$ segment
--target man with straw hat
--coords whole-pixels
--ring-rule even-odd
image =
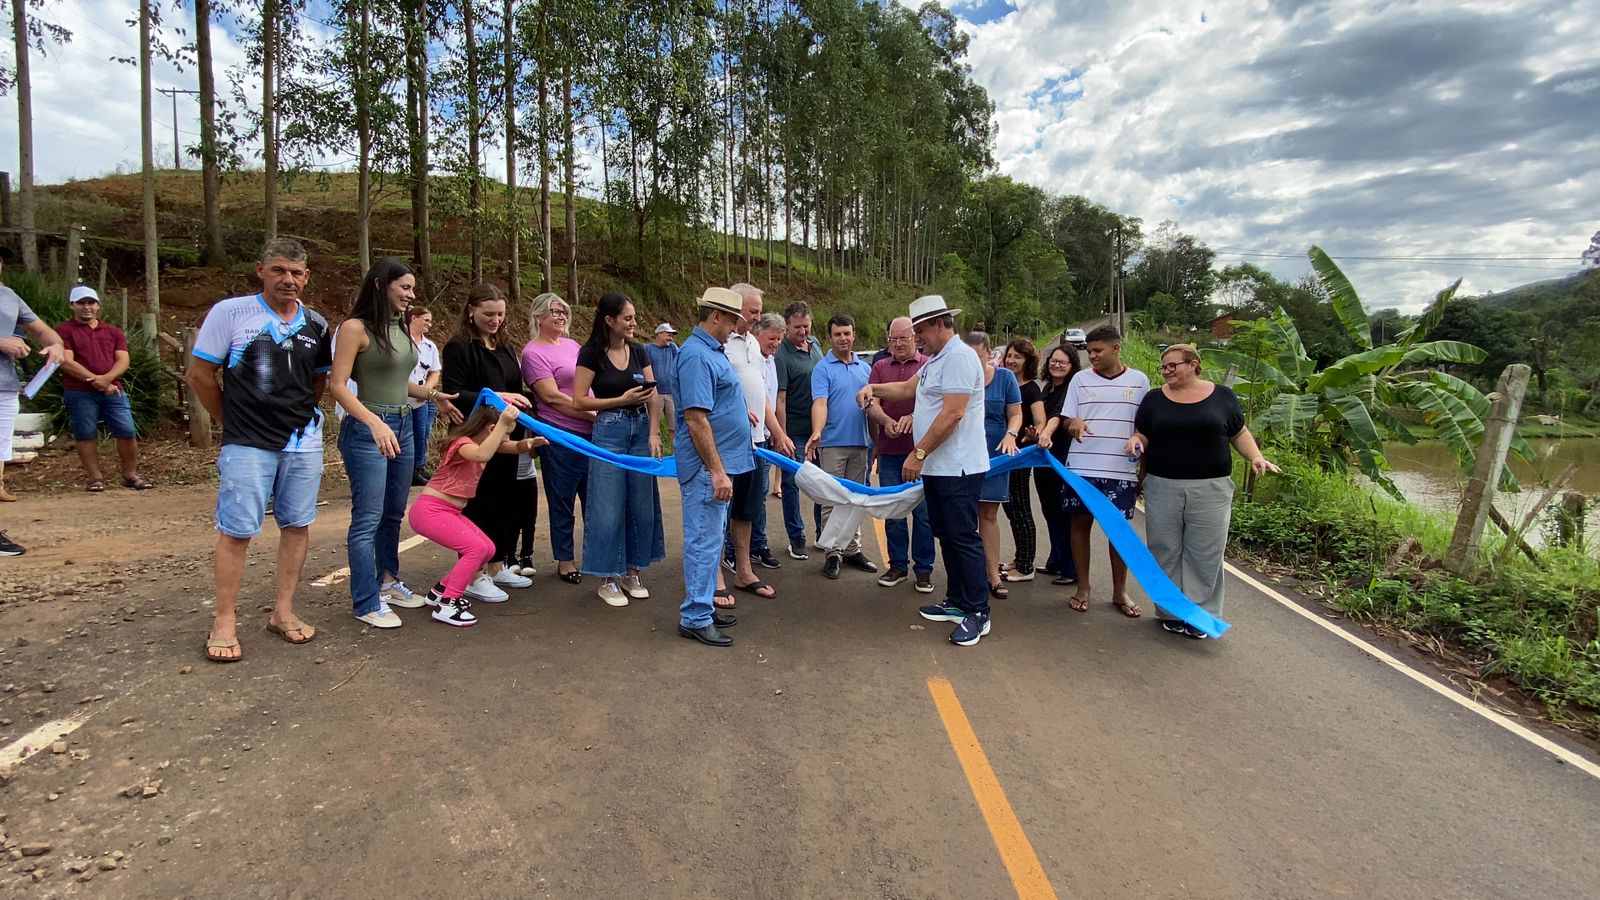
[[[915,447],[904,463],[902,473],[905,482],[923,481],[932,534],[940,543],[949,591],[943,603],[920,607],[919,612],[924,619],[957,623],[949,639],[960,646],[972,646],[990,631],[989,593],[978,523],[980,490],[989,466],[984,430],[984,368],[976,353],[956,336],[956,318],[962,310],[948,308],[943,297],[929,294],[910,304],[910,318],[918,349],[929,358],[915,376],[902,382],[868,384],[857,396],[864,407],[878,400],[914,400],[912,433]]]
[[[698,323],[678,353],[673,377],[676,400],[674,451],[682,497],[685,597],[680,607],[679,635],[711,646],[728,647],[733,640],[720,630],[736,624],[736,616],[718,611],[713,604],[718,568],[733,490],[733,476],[752,471],[755,466],[748,414],[740,382],[723,349],[726,342],[742,318],[743,297],[728,288],[708,287],[698,302]]]

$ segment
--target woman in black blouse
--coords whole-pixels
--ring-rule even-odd
[[[635,307],[623,293],[606,293],[597,304],[591,336],[579,350],[573,378],[573,397],[578,409],[595,413],[592,440],[600,448],[625,455],[661,458],[661,438],[653,423],[658,422],[660,399],[649,358],[642,346],[632,340],[637,326]],[[624,469],[593,457],[588,464],[582,572],[602,578],[598,594],[608,605],[621,606],[650,595],[641,582],[641,570],[665,558],[664,531],[656,477]]]
[[[469,291],[455,336],[443,346],[442,359],[444,393],[457,393],[459,407],[444,410],[453,423],[475,404],[481,390],[487,388],[522,410],[532,406],[521,390],[522,383],[517,349],[504,340],[502,328],[507,313],[503,292],[493,285],[480,284]],[[506,566],[514,557],[516,535],[523,513],[518,504],[527,502],[527,493],[516,491],[517,454],[497,453],[485,467],[477,492],[464,509],[465,515],[495,543],[495,560],[488,565],[494,574],[480,573],[465,590],[468,597],[485,602],[503,602],[508,596],[497,586],[528,587],[532,582]],[[512,439],[528,436],[519,426]]]
[[[1003,506],[1011,528],[1015,550],[1014,560],[1002,568],[1002,578],[1007,581],[1031,581],[1035,578],[1034,562],[1036,555],[1037,533],[1030,496],[1031,469],[1017,469],[1010,472],[1010,498]],[[1021,338],[1010,341],[1004,348],[1002,363],[1015,374],[1019,384],[1023,417],[1023,429],[1018,441],[1019,449],[1033,444],[1046,419],[1042,390],[1038,382],[1039,355],[1031,341]]]
[[[1077,580],[1077,572],[1070,548],[1070,519],[1063,507],[1064,482],[1053,468],[1041,467],[1034,470],[1035,485],[1046,522],[1050,546],[1049,554],[1041,571],[1054,576],[1052,583],[1056,585],[1074,585]],[[1047,357],[1042,387],[1044,408],[1047,417],[1059,415],[1063,407],[1069,383],[1079,369],[1078,352],[1068,344],[1054,348]],[[1065,465],[1072,441],[1053,441],[1048,453]]]
[[[1246,426],[1237,397],[1230,388],[1199,378],[1201,363],[1197,350],[1189,344],[1175,344],[1163,351],[1160,370],[1165,384],[1145,395],[1135,416],[1135,432],[1126,445],[1130,456],[1144,455],[1146,475],[1143,484],[1146,507],[1146,537],[1149,549],[1183,594],[1214,616],[1221,616],[1224,597],[1223,565],[1234,491],[1230,445],[1246,458],[1257,475],[1280,470],[1262,455]],[[1158,608],[1163,629],[1194,638],[1206,638],[1204,633],[1168,616]]]

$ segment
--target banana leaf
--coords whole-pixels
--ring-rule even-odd
[[[1337,317],[1355,343],[1363,349],[1372,349],[1370,321],[1355,290],[1340,268],[1320,247],[1312,246],[1308,254],[1317,278],[1327,293]]]
[[[1253,425],[1258,435],[1275,435],[1298,436],[1304,432],[1316,418],[1319,407],[1317,399],[1313,396],[1301,394],[1282,393],[1277,396],[1271,406],[1258,417]]]
[[[1408,347],[1425,337],[1441,321],[1448,304],[1453,298],[1463,280],[1458,278],[1454,283],[1437,293],[1434,301],[1414,323],[1397,336],[1396,343],[1403,347]]]
[[[1228,349],[1207,349],[1204,354],[1204,362],[1207,369],[1216,369],[1219,374],[1232,364],[1238,366],[1238,377],[1244,382],[1271,384],[1283,389],[1296,390],[1299,386],[1298,382],[1291,379],[1271,362],[1242,354]]]
[[[1347,356],[1312,376],[1306,383],[1307,392],[1316,392],[1331,388],[1343,387],[1353,383],[1362,377],[1381,371],[1400,362],[1405,355],[1405,350],[1395,345],[1387,345]]]
[[[1452,363],[1475,364],[1482,362],[1487,356],[1486,352],[1474,345],[1455,341],[1442,340],[1415,344],[1404,350],[1403,362],[1407,364],[1438,363]]]

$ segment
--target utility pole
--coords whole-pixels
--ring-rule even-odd
[[[199,95],[199,90],[168,88],[163,88],[156,91],[161,94],[170,96],[172,103],[172,123],[174,143],[174,170],[181,170],[181,146],[180,142],[177,115],[177,94]]]

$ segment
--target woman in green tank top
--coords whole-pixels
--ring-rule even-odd
[[[377,628],[395,628],[402,622],[388,607],[416,608],[425,605],[399,578],[398,543],[413,470],[412,410],[406,402],[407,395],[428,389],[410,383],[409,376],[416,363],[416,348],[403,328],[404,312],[414,300],[416,280],[411,270],[397,259],[380,259],[367,274],[349,316],[337,329],[329,392],[346,412],[337,441],[351,486],[352,512],[347,539],[353,612],[358,619]]]

